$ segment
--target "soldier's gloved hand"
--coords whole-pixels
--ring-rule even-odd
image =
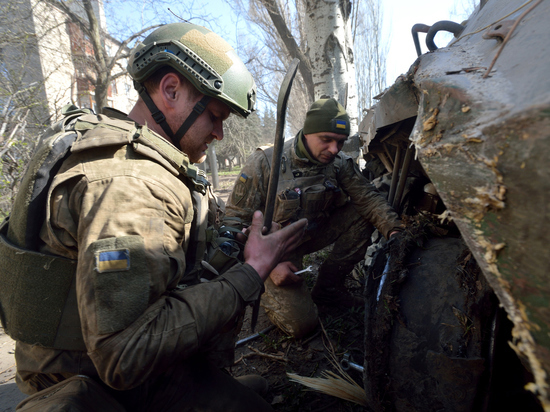
[[[293,273],[299,270],[292,262],[286,261],[280,263],[274,268],[270,274],[270,277],[273,283],[277,286],[284,286],[294,284],[298,284],[303,282],[303,278]]]
[[[263,223],[263,215],[260,211],[256,211],[253,216],[252,222],[248,232],[248,239],[244,251],[245,264],[247,263],[255,269],[264,281],[283,257],[296,248],[299,244],[305,231],[307,224],[307,219],[302,219],[280,230],[278,226],[272,225],[272,232],[267,235],[262,235]]]

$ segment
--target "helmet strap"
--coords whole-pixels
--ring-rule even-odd
[[[160,125],[164,131],[172,141],[176,144],[175,137],[169,125],[168,124],[164,115],[158,108],[153,101],[145,87],[140,83],[134,81],[134,86],[151,113],[152,116],[156,123]]]
[[[145,87],[140,83],[134,81],[134,85],[140,96],[150,111],[152,116],[156,123],[160,125],[169,138],[172,140],[173,144],[181,150],[180,144],[179,143],[181,139],[196,120],[204,111],[211,98],[210,96],[204,95],[202,99],[196,104],[188,117],[183,123],[175,134],[173,132],[168,124],[164,115],[158,108],[153,101]]]
[[[176,133],[175,137],[178,143],[198,117],[203,113],[208,103],[210,102],[211,98],[210,96],[204,95],[202,99],[198,102],[197,102],[192,111],[184,122],[180,127]]]

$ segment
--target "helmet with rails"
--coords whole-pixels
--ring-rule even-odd
[[[220,100],[225,103],[236,113],[243,117],[247,117],[254,109],[256,94],[256,86],[252,76],[234,50],[227,42],[215,33],[204,27],[188,23],[171,23],[163,26],[155,30],[133,49],[129,60],[128,71],[136,84],[137,89],[152,73],[165,66],[170,66],[187,78],[202,94]]]

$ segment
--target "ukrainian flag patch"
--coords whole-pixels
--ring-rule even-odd
[[[241,173],[239,177],[239,181],[243,183],[246,183],[247,179],[248,181],[248,176],[246,174],[242,173]]]
[[[129,270],[130,266],[130,256],[129,249],[119,249],[121,250],[100,251],[95,253],[96,261],[96,268],[99,273],[117,271],[125,271]]]
[[[347,126],[347,122],[344,120],[338,120],[338,118],[335,122],[335,127],[338,129],[343,129],[345,130]]]

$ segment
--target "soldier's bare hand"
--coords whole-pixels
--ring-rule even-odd
[[[292,262],[286,261],[280,263],[274,268],[270,274],[270,277],[273,283],[277,286],[284,286],[294,284],[298,284],[303,282],[303,278],[293,273],[299,270]]]
[[[253,216],[252,224],[249,228],[248,235],[248,240],[245,247],[244,254],[245,262],[251,265],[258,273],[263,280],[265,280],[281,259],[298,246],[301,240],[307,225],[307,219],[302,219],[282,229],[272,226],[273,232],[267,235],[262,234],[263,226],[263,215],[260,211],[256,211]]]

